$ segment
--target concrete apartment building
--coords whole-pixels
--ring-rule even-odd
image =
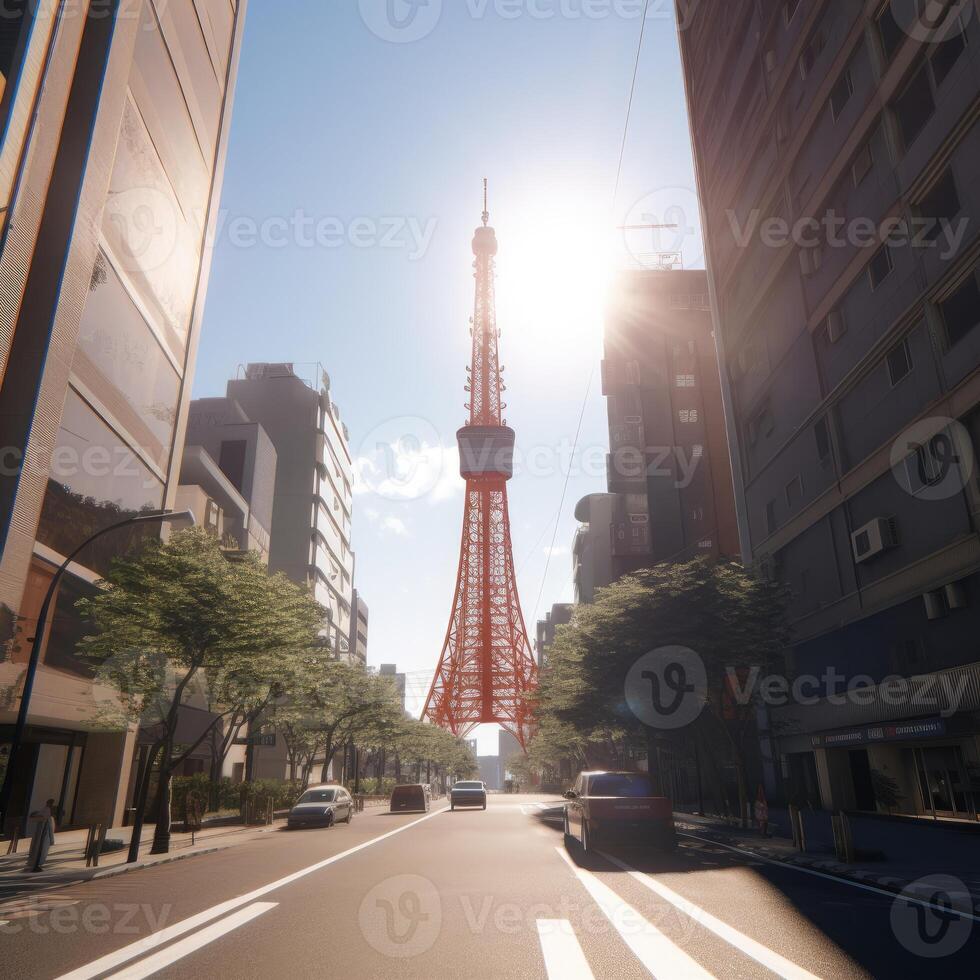
[[[534,647],[538,666],[542,668],[546,664],[548,648],[554,643],[556,627],[570,623],[574,612],[574,605],[566,603],[555,603],[545,615],[544,619],[537,621]]]
[[[0,706],[0,767],[3,772],[40,604],[58,564],[91,534],[143,509],[171,508],[176,500],[187,406],[210,263],[209,243],[220,191],[246,1],[152,0],[93,6],[82,4],[7,4],[0,39],[0,70],[4,79],[0,120],[0,444],[7,448],[0,480],[0,599],[7,626],[0,685],[9,695]],[[96,707],[112,693],[94,689],[90,669],[75,656],[82,629],[73,602],[91,591],[113,555],[134,544],[134,533],[108,534],[80,557],[60,587],[33,694],[25,745],[17,757],[9,819],[15,823],[50,796],[57,801],[59,827],[122,820],[137,731],[95,731]]]
[[[317,365],[317,379],[302,378],[290,363],[258,363],[245,366],[244,376],[228,382],[225,399],[205,399],[200,402],[202,414],[194,434],[215,428],[207,423],[208,415],[229,419],[237,412],[255,428],[247,438],[244,430],[229,441],[240,445],[224,446],[225,459],[236,476],[243,466],[248,475],[259,456],[256,451],[266,437],[275,455],[275,473],[272,488],[268,546],[269,571],[282,573],[298,584],[309,585],[328,614],[321,633],[336,656],[356,661],[357,617],[353,613],[354,556],[351,550],[352,483],[353,477],[347,429],[330,397],[330,377]],[[285,747],[279,739],[275,745],[257,745],[252,759],[256,778],[285,778],[288,770]],[[362,629],[366,654],[366,606]],[[201,440],[215,439],[213,432]],[[216,449],[221,460],[222,445]]]
[[[260,425],[249,420],[239,405],[231,399],[206,398],[191,401],[177,497],[177,508],[193,510],[201,524],[213,530],[231,551],[254,552],[268,563],[278,457],[274,445]]]
[[[920,4],[846,0],[735,1],[695,8],[680,38],[734,473],[743,556],[763,573],[792,586],[794,643],[785,660],[791,679],[816,678],[814,702],[772,709],[770,791],[827,808],[886,809],[941,818],[976,819],[980,780],[980,658],[974,645],[980,622],[980,489],[974,460],[980,423],[980,184],[980,22],[974,4],[958,5],[939,31],[913,20]],[[859,696],[838,698],[842,683],[827,678],[830,668],[862,688]],[[773,240],[771,216],[798,230]],[[898,793],[889,808],[877,788],[887,779]],[[912,679],[905,685],[882,685],[891,676]]]
[[[381,664],[378,672],[381,677],[390,678],[393,686],[400,701],[403,712],[406,712],[406,685],[407,681],[406,674],[398,671],[396,664]]]
[[[620,497],[612,493],[597,493],[588,495],[578,502],[574,514],[580,525],[575,534],[572,550],[574,596],[575,603],[593,603],[597,589],[610,584],[615,578],[613,571],[613,527],[621,505]]]
[[[351,620],[349,642],[350,655],[353,660],[363,666],[367,664],[369,612],[367,604],[354,587],[353,591]]]
[[[716,557],[738,555],[739,546],[721,391],[706,276],[704,271],[651,270],[622,273],[615,293],[616,303],[607,315],[602,370],[602,393],[607,397],[610,443],[608,490],[616,496],[611,528],[611,580],[655,563],[688,561],[701,554]],[[593,528],[596,503],[590,503],[589,528]]]
[[[322,371],[319,385],[298,376],[292,364],[248,364],[242,378],[227,382],[227,398],[241,407],[245,417],[262,428],[274,447],[277,459],[269,547],[269,567],[272,572],[282,572],[295,582],[311,586],[318,601],[328,610],[323,634],[339,657],[350,656],[354,558],[351,548],[352,470],[348,433],[329,394],[329,377]]]

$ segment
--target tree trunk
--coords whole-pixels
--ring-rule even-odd
[[[154,838],[150,854],[164,854],[169,853],[171,823],[170,812],[172,774],[169,768],[168,754],[165,750],[166,767],[161,763],[159,786],[156,806]]]
[[[654,793],[660,796],[664,795],[664,785],[659,756],[659,744],[652,728],[646,728],[646,740],[648,773]]]
[[[223,760],[212,755],[210,777],[208,808],[212,813],[220,809],[220,785],[222,764]]]
[[[155,760],[160,748],[159,743],[152,746],[148,752],[143,771],[139,775],[136,791],[134,819],[127,862],[132,863],[138,860],[140,843],[153,767]]]

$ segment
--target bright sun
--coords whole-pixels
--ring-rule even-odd
[[[519,337],[518,343],[544,347],[560,342],[582,345],[598,344],[602,331],[604,310],[613,264],[612,232],[609,224],[594,216],[571,213],[567,207],[515,212],[497,228],[500,247],[497,263],[497,295],[498,319],[508,338],[508,347]]]

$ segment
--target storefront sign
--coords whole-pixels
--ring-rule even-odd
[[[813,748],[839,748],[883,742],[941,737],[946,734],[946,721],[940,717],[901,722],[895,722],[814,735],[810,738]]]

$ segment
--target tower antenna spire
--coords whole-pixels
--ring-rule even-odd
[[[486,227],[489,221],[488,200],[488,178],[483,178],[484,192],[484,208],[482,218],[483,226]]]

